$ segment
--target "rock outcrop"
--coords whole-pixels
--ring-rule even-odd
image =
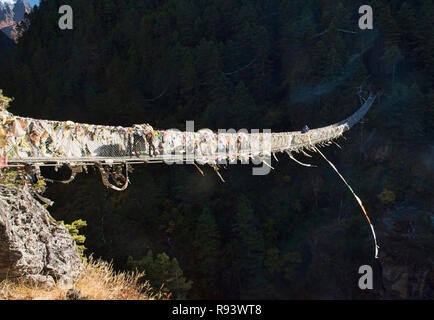
[[[53,286],[55,281],[62,286],[70,286],[78,280],[83,269],[83,265],[77,250],[76,244],[65,227],[53,221],[49,215],[48,211],[27,192],[23,190],[0,185],[0,281],[4,279],[22,278],[29,282],[35,283],[49,288]]]

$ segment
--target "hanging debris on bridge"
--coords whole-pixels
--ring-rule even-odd
[[[212,167],[222,182],[226,182],[219,172],[219,164],[236,163],[240,161],[244,162],[260,158],[260,162],[271,168],[271,154],[277,160],[276,153],[285,152],[296,162],[304,166],[315,167],[295,159],[294,152],[311,157],[306,151],[319,152],[334,169],[349,188],[359,203],[371,227],[376,247],[375,257],[378,257],[378,248],[374,229],[360,199],[330,161],[317,148],[329,145],[362,119],[377,97],[371,93],[367,98],[363,98],[364,103],[354,114],[342,121],[322,128],[311,129],[306,125],[299,131],[275,133],[214,132],[208,129],[204,129],[197,132],[184,132],[176,130],[158,130],[147,124],[136,124],[131,127],[107,126],[60,121],[41,120],[15,116],[6,110],[7,101],[0,101],[0,166],[24,168],[27,179],[44,179],[40,173],[40,166],[58,166],[67,165],[71,170],[71,178],[59,182],[68,183],[73,181],[76,175],[89,166],[94,166],[99,170],[104,185],[116,191],[124,191],[130,183],[128,174],[131,170],[131,165],[143,163],[182,163],[193,164],[201,175],[205,175],[198,165],[206,164]],[[48,202],[37,193],[33,192],[41,201]],[[121,166],[126,167],[123,174]],[[56,181],[45,179],[49,182]]]
[[[367,99],[363,98],[364,104],[351,116],[341,122],[317,129],[310,129],[306,124],[300,131],[275,133],[215,132],[208,129],[203,129],[196,132],[183,132],[176,130],[158,130],[147,124],[136,124],[131,127],[107,126],[60,121],[42,120],[15,116],[5,109],[9,101],[1,101],[0,116],[0,167],[23,167],[30,164],[36,167],[39,173],[39,166],[58,166],[67,165],[71,170],[71,177],[62,183],[68,183],[74,180],[75,175],[82,171],[81,167],[94,166],[100,171],[105,185],[115,190],[124,190],[129,184],[129,179],[125,179],[123,186],[119,187],[116,183],[111,183],[109,178],[118,175],[118,166],[145,163],[193,163],[203,176],[203,171],[197,166],[206,164],[212,167],[223,183],[224,179],[218,171],[218,164],[237,163],[237,160],[247,164],[250,160],[258,159],[271,169],[271,154],[276,159],[276,152],[287,152],[291,159],[302,165],[313,167],[296,159],[294,153],[308,154],[305,151],[315,151],[317,147],[328,145],[357,123],[366,114],[377,96],[371,93]]]

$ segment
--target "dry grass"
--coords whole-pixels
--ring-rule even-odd
[[[170,295],[165,294],[160,291],[156,294],[150,286],[149,282],[139,283],[145,273],[131,272],[118,272],[114,271],[112,264],[101,260],[94,260],[91,256],[85,264],[84,271],[82,277],[72,288],[80,292],[80,298],[88,300],[154,300],[169,299]],[[57,286],[50,290],[47,290],[37,286],[30,286],[18,281],[4,280],[0,285],[0,300],[67,300],[67,293],[70,288],[62,288]]]

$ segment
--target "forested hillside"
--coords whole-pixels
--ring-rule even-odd
[[[29,17],[30,26],[18,43],[0,76],[0,88],[14,100],[9,110],[16,115],[99,124],[125,125],[148,122],[156,128],[185,128],[185,120],[194,120],[196,129],[267,128],[276,131],[299,130],[302,126],[317,127],[343,120],[360,106],[359,87],[379,93],[377,101],[364,120],[338,142],[342,149],[332,146],[323,151],[340,170],[362,199],[374,223],[381,248],[380,263],[375,262],[369,226],[353,197],[323,159],[315,155],[302,161],[316,164],[316,168],[303,167],[282,156],[273,165],[275,170],[266,176],[252,176],[250,165],[231,165],[222,172],[227,183],[222,183],[210,167],[202,177],[192,165],[157,165],[136,166],[131,178],[132,184],[125,192],[118,193],[103,187],[97,172],[79,176],[71,185],[51,185],[45,195],[56,202],[50,213],[57,219],[69,222],[82,218],[88,222],[85,230],[87,252],[111,261],[120,269],[134,268],[145,269],[152,285],[159,288],[163,280],[177,298],[351,299],[433,297],[433,203],[434,27],[434,6],[432,1],[404,1],[270,0],[148,0],[42,0]],[[362,291],[357,287],[359,265],[370,264],[375,268],[375,291]],[[69,3],[74,11],[74,29],[63,31],[58,28],[58,7]],[[358,7],[370,3],[374,11],[374,30],[358,29]]]

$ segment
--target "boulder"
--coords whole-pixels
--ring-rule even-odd
[[[54,279],[50,276],[40,275],[41,274],[36,275],[32,274],[33,275],[27,275],[23,277],[24,283],[33,287],[33,286],[37,286],[46,290],[50,290],[54,288],[55,287],[55,283]]]
[[[46,209],[27,192],[20,189],[0,185],[0,281],[4,279],[23,279],[45,287],[52,287],[54,279],[60,286],[69,287],[78,280],[83,269],[83,265],[74,240],[64,226],[55,222],[51,217]]]

